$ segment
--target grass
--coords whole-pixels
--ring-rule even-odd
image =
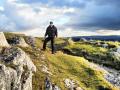
[[[112,50],[108,48],[104,48],[96,45],[88,44],[87,44],[83,42],[76,42],[75,44],[71,45],[64,46],[66,47],[64,49],[68,51],[69,51],[70,54],[77,56],[83,56],[87,59],[89,59],[89,60],[99,64],[102,64],[106,66],[114,68],[119,70],[120,68],[120,61],[114,58],[110,53]],[[109,43],[111,43],[110,41]]]
[[[22,34],[16,34],[18,33],[14,34],[16,33],[4,32],[4,34],[6,38],[7,39],[12,38],[17,36],[20,37],[24,37],[26,35]]]
[[[64,54],[60,52],[55,55],[52,55],[48,53],[46,53],[46,57],[48,58],[49,62],[49,67],[54,76],[52,76],[52,81],[58,85],[63,89],[61,90],[67,90],[64,85],[64,79],[67,78],[74,79],[72,80],[78,81],[78,85],[84,89],[85,90],[97,90],[97,87],[101,86],[111,88],[113,87],[103,78],[103,72],[101,71],[94,70],[94,69],[90,67],[90,63],[88,61],[81,57],[72,56]]]
[[[67,49],[76,50],[76,51],[79,50],[77,51],[81,50],[85,50],[87,53],[92,54],[98,54],[96,53],[100,54],[104,54],[109,51],[108,50],[108,49],[100,47],[98,47],[94,45],[93,45],[82,43],[78,42],[80,43],[74,43],[76,44],[66,46],[65,48]]]
[[[44,81],[47,75],[49,74],[43,73],[41,69],[41,65],[45,65],[49,68],[50,72],[54,75],[49,75],[52,83],[57,84],[61,89],[62,90],[69,90],[65,87],[64,80],[68,78],[73,80],[77,82],[77,85],[81,87],[84,90],[98,90],[99,85],[100,86],[109,88],[111,90],[118,90],[118,89],[114,87],[108,82],[103,78],[104,71],[97,70],[96,68],[91,67],[91,63],[90,63],[85,59],[83,57],[79,57],[65,54],[60,51],[59,51],[54,55],[53,56],[50,52],[50,49],[48,49],[44,52],[39,50],[42,48],[42,38],[36,38],[35,45],[37,47],[33,48],[31,46],[27,47],[19,47],[22,49],[28,54],[37,68],[37,73],[36,71],[33,75],[33,90],[44,90]],[[81,50],[81,48],[86,50],[88,52],[92,54],[101,53],[104,55],[103,53],[105,53],[109,50],[101,48],[88,45],[85,46],[84,44],[75,44],[75,46],[73,45],[72,47],[71,45],[66,47],[66,48],[70,49],[74,48],[75,49]],[[60,48],[65,46],[66,44],[65,45],[66,40],[64,39],[57,39],[56,45],[60,46],[58,47]],[[11,34],[6,34],[6,36],[11,37]],[[42,58],[43,56],[44,54],[44,58]],[[25,36],[22,37],[26,38]]]
[[[91,68],[90,63],[85,59],[81,57],[73,56],[65,54],[59,51],[60,52],[56,52],[58,53],[54,55],[50,54],[50,52],[48,48],[47,51],[43,52],[42,52],[37,49],[42,47],[37,47],[37,48],[35,51],[33,48],[29,47],[30,48],[26,47],[28,48],[21,48],[28,54],[29,54],[32,60],[36,66],[37,67],[37,71],[38,72],[34,73],[33,80],[33,90],[44,90],[44,81],[46,77],[49,75],[41,71],[41,65],[46,65],[50,70],[50,71],[53,75],[50,76],[51,80],[54,84],[56,84],[63,90],[69,90],[65,87],[64,80],[67,78],[72,79],[76,81],[77,81],[78,86],[82,87],[85,90],[99,90],[97,89],[99,86],[108,87],[106,88],[111,88],[111,90],[117,90],[109,83],[103,78],[103,73],[105,72],[95,70],[94,68]],[[41,55],[45,55],[45,58],[44,61],[41,57]],[[40,40],[39,42],[39,45],[42,44]]]

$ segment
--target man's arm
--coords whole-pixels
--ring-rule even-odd
[[[58,35],[57,28],[55,26],[56,31],[55,32],[56,37],[58,37]]]
[[[47,28],[44,36],[45,38],[48,34],[48,27]]]

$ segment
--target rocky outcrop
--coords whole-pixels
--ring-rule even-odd
[[[110,70],[107,71],[110,72],[105,75],[105,79],[112,84],[116,86],[120,87],[120,72],[113,70],[110,71]]]
[[[69,38],[67,41],[67,45],[73,45],[74,43],[75,42],[71,39],[73,38]]]
[[[26,40],[27,44],[32,45],[30,46],[35,47],[35,37],[29,36],[25,38],[27,39]]]
[[[120,60],[120,47],[116,48],[116,50],[110,52],[110,53],[115,59]]]
[[[23,51],[19,48],[15,48],[11,47],[13,48],[2,48],[0,54],[0,90],[32,90],[32,73],[36,71],[36,68],[33,63],[30,59],[28,55]]]
[[[0,32],[0,46],[10,47],[9,46],[9,45],[5,37],[3,32]]]
[[[16,36],[8,39],[7,40],[10,45],[17,45],[23,47],[28,47],[29,46],[25,41],[23,37]]]
[[[87,42],[87,39],[85,38],[81,38],[80,41]]]

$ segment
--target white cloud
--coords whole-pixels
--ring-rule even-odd
[[[0,9],[0,26],[4,27],[10,31],[13,31],[22,32],[28,35],[40,36],[44,36],[45,30],[50,21],[52,20],[58,28],[59,34],[59,36],[71,36],[90,35],[109,35],[113,34],[118,35],[120,31],[120,30],[116,31],[112,30],[95,30],[93,31],[95,32],[82,29],[78,28],[81,26],[78,24],[91,23],[92,20],[93,21],[94,17],[96,18],[97,16],[101,18],[104,16],[108,17],[111,14],[113,14],[114,8],[113,10],[111,6],[98,6],[93,2],[89,2],[85,8],[78,8],[70,7],[68,8],[67,6],[61,7],[63,6],[59,7],[50,6],[47,4],[37,3],[31,4],[27,3],[23,3],[17,2],[21,0],[7,0],[2,8],[1,6]],[[104,15],[104,12],[101,12],[104,10],[106,13],[109,9],[110,7],[111,11],[106,15]],[[85,1],[83,0],[76,0],[76,1],[83,3]],[[67,2],[74,2],[75,0],[70,0],[70,1]],[[71,24],[71,26],[67,27],[67,24]],[[75,30],[75,27],[79,27],[77,28]],[[106,9],[105,11],[104,9],[105,7]],[[71,16],[69,15],[72,14]],[[99,9],[99,13],[98,11]],[[73,22],[73,26],[72,24]],[[77,24],[79,25],[76,25]],[[74,26],[75,25],[77,26]]]
[[[58,25],[62,25],[68,22],[69,22],[69,16],[68,16],[64,14],[71,12],[69,13],[74,12],[74,9],[72,8],[63,7],[61,8],[52,8],[51,6],[51,8],[47,6],[44,6],[40,4],[38,5],[37,3],[37,6],[35,5],[20,3],[15,2],[15,0],[10,0],[10,1],[6,3],[5,7],[6,17],[7,15],[9,19],[10,17],[11,22],[14,22],[17,26],[15,27],[20,27],[20,30],[24,29],[22,30],[28,29],[39,28],[47,25],[48,24],[50,20],[52,20]],[[36,9],[37,7],[37,11],[36,13]]]
[[[114,31],[116,30],[97,30],[99,31],[95,31],[100,35],[120,35],[120,30]]]
[[[4,7],[0,6],[0,11],[4,12],[2,11],[4,11]]]

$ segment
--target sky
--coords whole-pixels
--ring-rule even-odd
[[[58,36],[60,37],[73,36],[81,36],[100,35],[120,35],[120,10],[119,5],[120,7],[120,1],[118,0],[0,0],[0,32],[6,32],[6,31],[10,32],[25,33],[26,35],[37,36],[43,37],[45,33],[47,26],[48,26],[50,21],[53,21],[58,30]]]

